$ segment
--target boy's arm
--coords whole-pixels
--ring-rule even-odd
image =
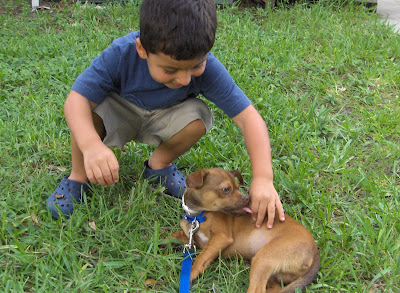
[[[275,210],[277,209],[280,220],[284,222],[284,210],[278,194],[274,187],[270,145],[268,131],[264,121],[256,109],[251,105],[244,110],[232,119],[238,126],[243,134],[246,145],[250,158],[253,177],[250,189],[250,196],[251,200],[250,207],[253,212],[253,219],[256,220],[256,226],[259,228],[263,222],[266,212],[268,212],[267,228],[272,228],[275,216]]]
[[[83,158],[76,157],[73,159],[83,159],[86,175],[90,182],[104,186],[111,185],[118,181],[118,162],[114,154],[102,141],[94,126],[92,115],[92,110],[96,105],[74,90],[71,90],[64,105],[64,113],[66,120],[71,132],[71,136],[75,139],[79,149],[83,156]]]

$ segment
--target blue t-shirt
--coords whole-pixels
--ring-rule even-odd
[[[210,52],[207,58],[205,70],[201,76],[191,78],[191,82],[186,86],[176,89],[171,89],[153,79],[149,72],[147,62],[138,55],[136,48],[136,39],[139,35],[139,30],[117,39],[95,59],[91,63],[89,67],[75,79],[72,89],[76,91],[92,102],[99,104],[105,99],[110,92],[115,92],[125,99],[147,110],[166,108],[182,102],[189,97],[195,97],[201,94],[220,108],[230,117],[234,117],[251,104],[250,100],[236,84],[226,69],[216,57]]]

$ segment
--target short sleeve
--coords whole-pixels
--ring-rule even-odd
[[[234,117],[241,112],[251,104],[251,102],[245,94],[238,86],[222,63],[211,53],[208,58],[205,71],[202,76],[200,90],[203,95],[226,113],[230,118]]]

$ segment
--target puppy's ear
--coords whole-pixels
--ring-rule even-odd
[[[207,170],[203,169],[200,170],[193,173],[189,174],[186,180],[186,186],[190,188],[194,188],[196,189],[202,187],[204,182],[205,177],[210,173]]]
[[[243,185],[244,183],[244,181],[242,176],[240,172],[236,170],[231,170],[230,172],[234,177],[238,178],[240,184]]]

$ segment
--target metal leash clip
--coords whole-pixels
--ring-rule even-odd
[[[194,233],[196,233],[199,228],[200,224],[198,220],[196,218],[191,224],[191,226],[188,232],[189,236],[189,243],[184,245],[184,251],[186,250],[190,250],[193,248],[196,252],[196,247],[193,243],[193,237]]]

